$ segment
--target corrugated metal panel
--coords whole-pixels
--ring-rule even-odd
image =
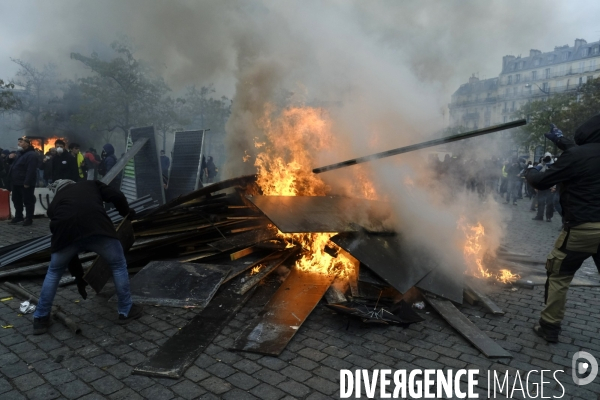
[[[148,127],[130,129],[131,140],[134,142],[139,139],[144,138],[148,138],[148,142],[144,146],[134,157],[136,190],[138,196],[149,195],[161,205],[165,203],[165,199],[159,159],[156,150],[155,134],[153,125]]]
[[[167,194],[167,201],[179,196],[193,191],[197,189],[199,180],[204,132],[202,129],[198,131],[194,131],[176,132],[174,145],[173,149]]]

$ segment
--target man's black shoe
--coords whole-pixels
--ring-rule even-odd
[[[33,334],[36,335],[40,335],[46,333],[50,324],[50,317],[49,315],[47,316],[38,318],[34,317],[33,322]]]
[[[536,334],[544,339],[548,342],[553,343],[558,343],[558,333],[556,332],[552,332],[546,329],[539,325],[534,325],[533,329]]]
[[[552,222],[552,219],[551,218],[547,218],[546,221],[548,222]]]
[[[23,226],[28,226],[32,225],[32,219],[30,218],[26,218],[23,223]]]
[[[543,218],[541,217],[537,217],[537,216],[533,218],[532,219],[532,220],[543,221]]]
[[[22,216],[18,217],[19,216],[15,217],[8,223],[11,224],[16,224],[20,222],[23,222],[24,220],[24,218]]]
[[[122,315],[124,314],[119,314],[118,321],[117,319],[117,324],[122,325],[126,324],[132,321],[133,320],[140,318],[143,314],[143,306],[133,304],[127,316]]]

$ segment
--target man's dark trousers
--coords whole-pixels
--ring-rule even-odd
[[[16,213],[15,217],[23,217],[23,210],[25,206],[26,218],[32,218],[34,214],[35,205],[36,201],[34,193],[35,187],[33,186],[26,188],[22,185],[13,185],[12,190],[12,198],[13,204],[15,208]]]

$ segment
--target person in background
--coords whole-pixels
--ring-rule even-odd
[[[51,241],[51,260],[43,283],[33,321],[33,334],[38,335],[47,332],[50,322],[50,315],[54,298],[61,278],[71,259],[81,252],[86,251],[94,252],[104,259],[111,268],[118,301],[117,306],[118,315],[116,324],[125,324],[143,315],[143,307],[132,303],[127,265],[122,246],[118,238],[113,224],[104,208],[104,202],[113,203],[120,215],[130,219],[135,218],[135,211],[129,207],[127,200],[122,193],[97,180],[84,180],[76,183],[70,180],[56,180],[50,188],[56,193],[48,208],[47,214],[50,219]]]
[[[56,155],[52,159],[52,179],[55,181],[61,179],[69,179],[75,181],[78,179],[78,169],[76,160],[69,152],[65,150],[65,143],[62,139],[55,140]]]
[[[35,149],[36,152],[38,157],[38,164],[37,175],[36,186],[39,187],[44,187],[48,184],[45,181],[43,176],[44,174],[43,168],[44,154],[41,149]]]
[[[11,152],[7,149],[3,149],[5,150],[0,150],[0,188],[8,189],[8,172],[9,168],[8,163],[8,159],[7,158],[10,153]]]
[[[200,181],[206,183],[207,179],[207,175],[206,166],[207,165],[205,156],[203,155],[202,154],[200,173]]]
[[[9,173],[12,192],[12,200],[15,210],[15,216],[10,222],[12,225],[23,221],[23,226],[27,226],[32,225],[32,221],[36,199],[34,193],[37,177],[37,169],[39,165],[38,155],[28,138],[24,137],[18,139],[18,156],[13,158]],[[25,206],[25,219],[22,213]]]
[[[212,156],[208,156],[206,167],[207,173],[207,182],[209,183],[213,183],[215,178],[218,171],[213,161],[213,160]]]
[[[95,180],[97,176],[97,168],[99,164],[94,154],[96,149],[90,148],[85,154],[84,158],[86,159],[84,161],[87,168],[87,180]]]
[[[518,160],[515,156],[509,166],[505,170],[507,182],[507,189],[506,200],[505,204],[509,204],[512,196],[512,201],[513,205],[517,205],[517,202],[519,187],[521,184],[521,179],[519,175],[521,171],[521,168]]]
[[[87,170],[85,164],[84,157],[80,151],[80,145],[77,143],[71,143],[69,146],[69,150],[76,161],[77,169],[77,177],[79,178],[74,181],[84,180],[86,176]]]
[[[538,204],[537,213],[536,217],[532,218],[533,220],[542,221],[544,220],[544,209],[546,214],[546,221],[551,223],[554,212],[554,204],[553,193],[550,188],[546,190],[538,190],[537,195],[537,200]],[[542,160],[542,167],[541,167],[535,169],[543,172],[550,168],[554,162],[552,155],[548,152],[546,152]]]
[[[44,179],[46,183],[46,186],[52,183],[52,158],[57,155],[56,154],[56,149],[54,148],[50,148],[50,149],[46,154],[43,161]]]

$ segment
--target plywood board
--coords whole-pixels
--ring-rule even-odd
[[[333,281],[334,276],[300,271],[294,268],[280,287],[254,320],[252,320],[236,340],[232,349],[274,356],[278,356],[285,348],[305,320],[323,296]]]
[[[426,302],[435,309],[441,317],[485,355],[489,358],[512,357],[513,356],[509,353],[493,340],[478,328],[448,300],[440,299],[436,299],[425,296]]]

